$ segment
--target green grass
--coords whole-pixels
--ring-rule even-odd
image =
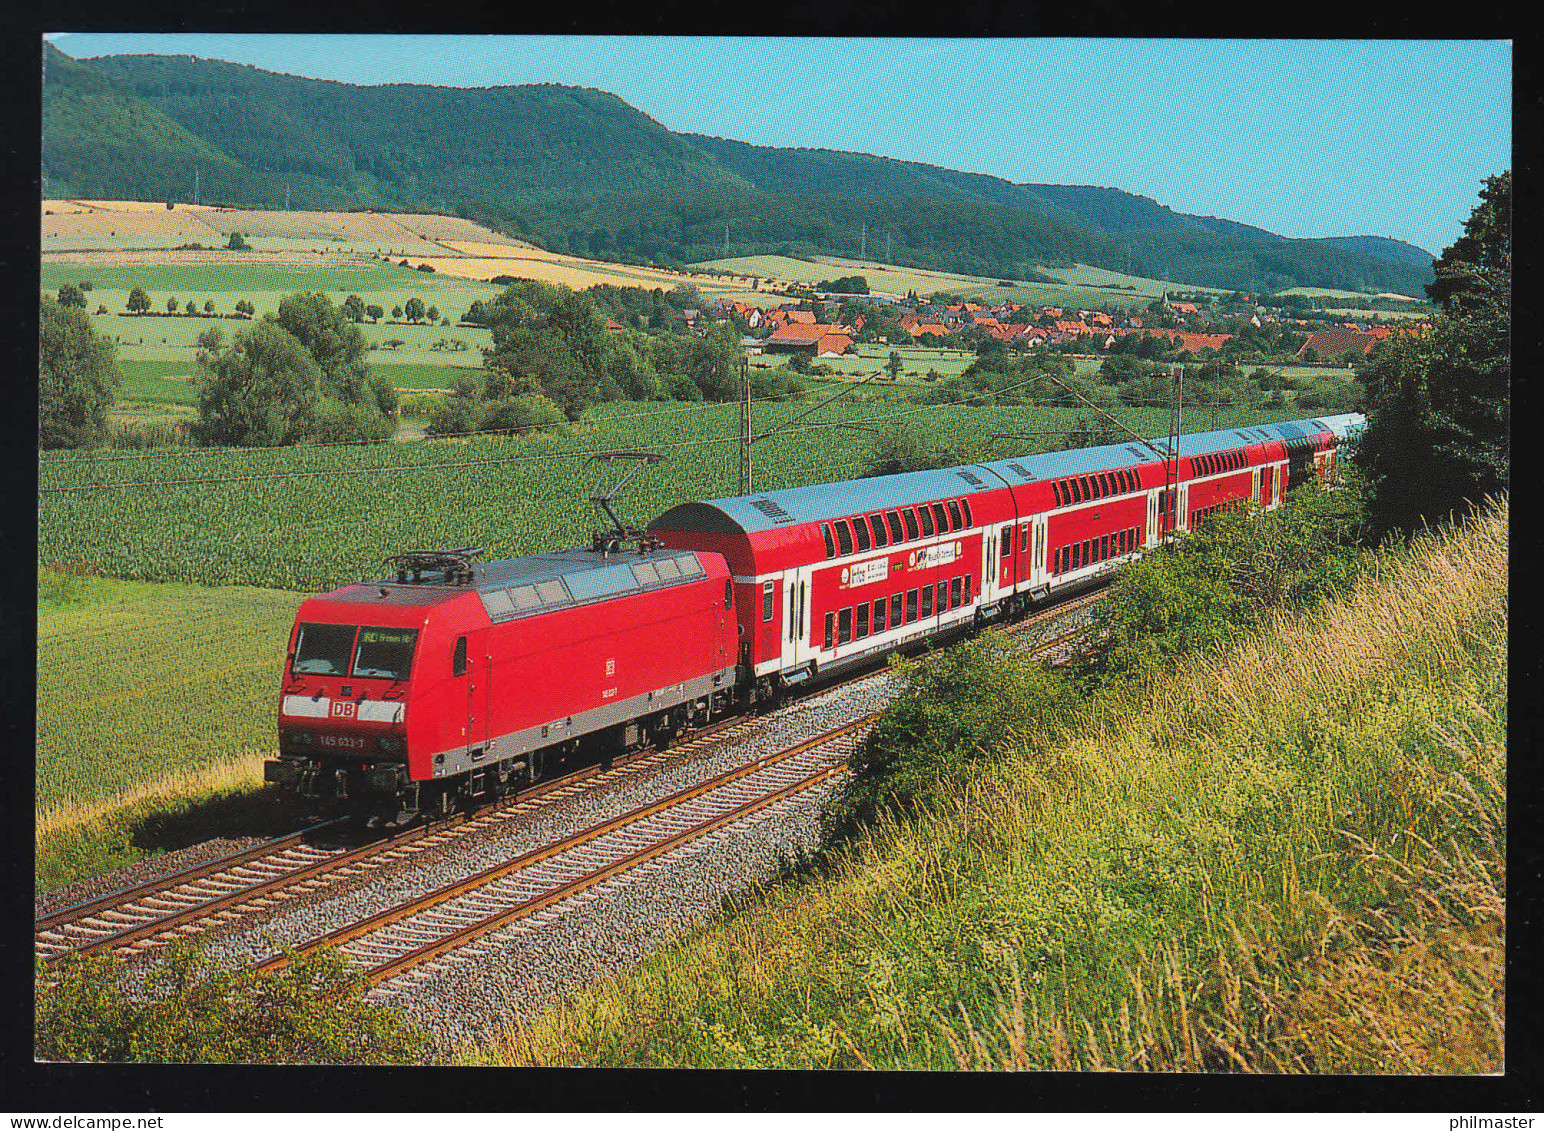
[[[1312,616],[1283,619],[1269,636],[1196,660],[1168,678],[1097,703],[1058,733],[1043,733],[1030,718],[993,753],[999,766],[939,795],[912,821],[882,820],[858,840],[630,970],[557,1002],[496,1046],[467,1051],[464,1060],[478,1065],[824,1069],[1227,1071],[1464,1074],[1500,1072],[1504,1017],[1507,518],[1504,504],[1471,529],[1389,557],[1361,589]]]
[[[40,820],[49,821],[135,791],[149,782],[193,774],[273,747],[275,696],[289,630],[300,595],[247,588],[198,589],[185,586],[145,586],[89,578],[85,600],[38,608],[37,805]]]

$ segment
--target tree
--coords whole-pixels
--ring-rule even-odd
[[[885,367],[892,381],[897,379],[903,367],[903,362],[898,352],[893,350],[889,354]]]
[[[60,286],[57,293],[57,304],[64,306],[82,309],[86,308],[86,301],[83,293],[80,288],[73,284],[66,283]]]
[[[393,307],[391,314],[392,320],[400,320],[403,316],[403,308],[399,305]]]
[[[168,313],[175,313],[178,308],[178,299],[174,296],[170,296],[167,301],[166,309]]]
[[[1425,338],[1400,333],[1382,342],[1357,373],[1365,390],[1368,425],[1355,449],[1354,460],[1368,479],[1368,520],[1374,534],[1411,533],[1422,525],[1467,512],[1485,496],[1506,491],[1509,484],[1511,228],[1511,176],[1509,171],[1486,179],[1463,236],[1443,253],[1435,268],[1436,279],[1426,290],[1444,309]]]
[[[44,300],[40,304],[39,395],[39,445],[44,448],[78,448],[101,442],[106,432],[106,416],[121,381],[114,343],[93,331],[88,316],[82,309]]]
[[[406,301],[404,312],[408,320],[415,323],[422,321],[425,316],[425,309],[423,301],[415,296]]]
[[[425,316],[430,323],[439,323],[441,319],[440,311],[434,306],[428,306]]]
[[[370,318],[372,322],[379,322],[384,315],[384,311],[382,307],[371,303],[364,308],[365,315]]]
[[[229,349],[199,352],[198,361],[210,375],[199,387],[199,419],[192,428],[198,442],[211,446],[273,446],[296,443],[313,432],[323,372],[303,344],[275,321],[265,319],[239,329]]]
[[[250,317],[255,316],[255,308],[251,302],[243,299],[238,301],[233,308],[238,312],[243,313]]]
[[[349,294],[342,305],[343,313],[350,321],[357,324],[363,321],[366,313],[366,308],[360,296],[356,294]]]
[[[233,231],[229,236],[227,245],[227,249],[235,251],[250,250],[250,245],[247,244],[242,233]]]
[[[142,287],[136,286],[131,291],[127,303],[127,309],[134,313],[142,313],[149,310],[151,304],[148,294]]]
[[[306,292],[283,297],[274,320],[303,344],[319,366],[322,376],[321,392],[325,395],[350,404],[368,404],[372,401],[368,390],[369,368],[366,359],[369,347],[359,327],[346,319],[343,310],[333,304],[326,294],[318,292]]]
[[[205,301],[203,308],[204,313],[211,314],[215,312],[215,305],[212,299]]]
[[[193,315],[197,313],[197,306],[195,300],[189,299],[185,305],[184,310],[186,314]]]

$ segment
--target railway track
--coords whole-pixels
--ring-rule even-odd
[[[370,984],[378,987],[457,951],[480,957],[474,944],[494,931],[531,929],[522,923],[556,913],[565,901],[582,898],[590,890],[702,838],[753,818],[762,810],[839,776],[846,768],[846,759],[880,715],[872,713],[758,760],[596,824],[559,843],[537,849],[294,948],[301,955],[329,945],[360,969]],[[277,971],[291,964],[289,954],[278,954],[257,965],[259,971]]]
[[[343,822],[325,822],[155,880],[35,918],[34,955],[51,964],[67,956],[111,952],[128,957],[159,949],[176,938],[211,930],[480,831],[487,830],[535,806],[554,803],[628,770],[635,773],[651,762],[693,753],[737,739],[758,726],[764,716],[752,715],[721,722],[663,750],[647,750],[586,767],[475,811],[350,847],[317,842]],[[1040,610],[1006,629],[1015,636],[1085,608],[1101,595],[1096,592]],[[1079,628],[1034,646],[1032,653],[1047,651],[1079,634]],[[819,689],[822,693],[873,675],[872,669]],[[768,770],[790,754],[784,753],[776,763],[764,759],[753,767]]]

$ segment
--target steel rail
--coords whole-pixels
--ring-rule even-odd
[[[880,712],[872,713],[755,761],[593,825],[566,839],[533,850],[511,860],[498,864],[435,891],[289,949],[294,955],[304,955],[324,946],[339,946],[429,910],[457,897],[556,856],[566,853],[608,834],[722,788],[752,774],[760,772],[821,745],[833,742],[876,720]],[[255,969],[266,973],[289,967],[290,955],[282,952],[256,965]]]

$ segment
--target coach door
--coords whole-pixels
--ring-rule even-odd
[[[807,663],[818,651],[810,645],[809,602],[813,584],[813,568],[806,566],[783,573],[783,593],[784,607],[780,628],[782,645],[781,650],[784,670]]]
[[[1262,509],[1269,509],[1274,501],[1273,496],[1274,475],[1275,469],[1273,465],[1266,465],[1257,472],[1260,486],[1259,497],[1259,502]]]

